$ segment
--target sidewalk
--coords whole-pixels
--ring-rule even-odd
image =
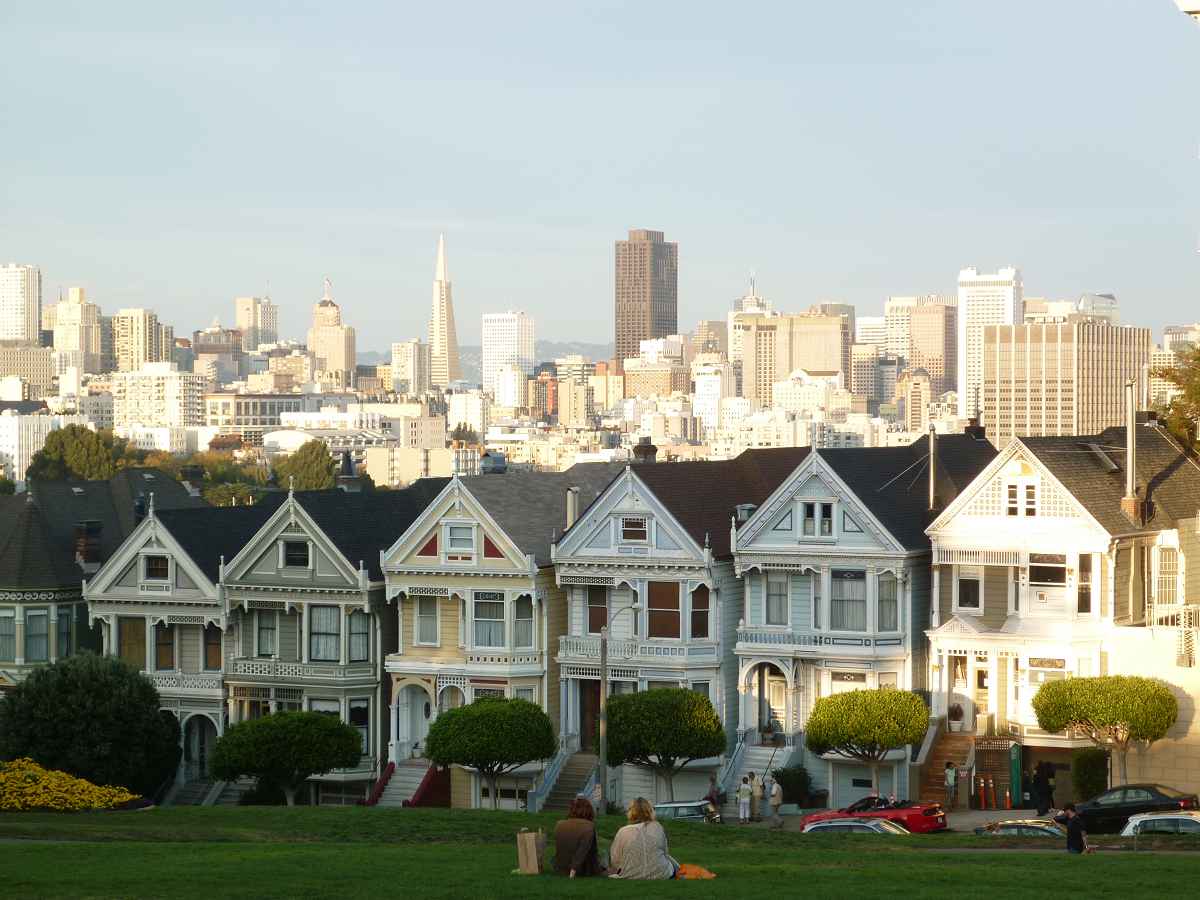
[[[1035,809],[1017,809],[1009,810],[1001,809],[979,810],[962,807],[948,814],[949,832],[972,834],[975,828],[992,822],[1016,819],[1030,819],[1039,818]],[[800,831],[801,816],[783,816],[783,831]],[[741,827],[770,828],[769,821],[765,820]],[[731,824],[738,827],[735,819]]]

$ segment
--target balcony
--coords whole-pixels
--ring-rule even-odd
[[[473,667],[495,667],[507,669],[516,668],[535,667],[540,671],[543,664],[543,654],[537,650],[520,650],[508,651],[501,649],[476,648],[464,651],[466,665]]]
[[[650,639],[633,638],[629,639],[608,639],[608,659],[610,664],[630,663],[685,664],[689,662],[717,661],[717,649],[714,641],[660,642]],[[559,658],[592,661],[598,661],[600,656],[600,640],[598,636],[586,636],[564,635],[559,638]]]
[[[887,654],[887,648],[903,649],[904,641],[900,634],[878,635],[868,633],[852,634],[841,632],[834,634],[817,634],[793,631],[782,626],[743,626],[738,626],[735,653],[746,654],[769,652],[789,652],[799,649],[819,649],[823,652],[835,652],[839,655],[854,655],[875,656],[881,653]]]
[[[158,690],[174,693],[189,693],[187,694],[213,692],[219,695],[223,690],[223,676],[219,673],[152,672],[146,674]]]
[[[375,677],[378,673],[377,666],[369,662],[358,662],[345,665],[334,663],[306,663],[271,659],[244,658],[232,660],[229,675],[234,677],[270,679],[289,678],[322,680],[359,679]]]

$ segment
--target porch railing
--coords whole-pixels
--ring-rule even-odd
[[[559,777],[562,768],[565,762],[572,754],[567,741],[560,739],[558,751],[543,770],[539,784],[528,792],[526,802],[527,812],[538,812],[542,809]]]
[[[382,774],[376,782],[370,794],[363,804],[367,806],[373,806],[377,805],[391,777],[395,770],[395,762],[388,762],[384,769]]]
[[[266,677],[323,678],[335,679],[340,678],[369,677],[376,674],[376,667],[370,663],[355,663],[344,665],[333,663],[307,663],[283,661],[271,659],[243,659],[233,659],[230,668],[230,674],[235,676]]]
[[[210,673],[150,672],[146,675],[158,690],[204,690],[221,691],[223,687],[223,676],[219,673]]]
[[[816,646],[820,643],[818,635],[791,631],[761,626],[738,626],[737,631],[737,643],[785,646]]]
[[[746,747],[746,732],[743,730],[738,732],[738,738],[733,750],[727,757],[722,767],[718,770],[717,779],[718,788],[723,793],[729,793],[731,779],[735,777],[740,770]]]
[[[686,661],[690,650],[694,656],[698,645],[683,643],[661,644],[651,640],[637,638],[627,639],[610,639],[608,643],[608,655],[610,663],[623,660],[644,659],[657,661],[670,660]],[[570,657],[599,660],[600,642],[599,637],[564,635],[559,637],[559,656]]]

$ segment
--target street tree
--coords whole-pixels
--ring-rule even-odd
[[[362,739],[358,731],[333,716],[315,712],[296,711],[277,713],[233,725],[218,740],[213,752],[210,768],[214,776],[225,781],[245,776],[257,778],[261,785],[273,785],[282,790],[288,806],[294,806],[297,792],[308,778],[339,768],[350,768],[358,764],[362,754]]]
[[[498,781],[504,775],[528,763],[553,757],[558,747],[550,719],[538,705],[522,699],[481,698],[472,703],[440,713],[430,726],[426,742],[426,753],[434,763],[441,766],[458,765],[474,769],[488,782],[492,808],[498,806]]]
[[[816,701],[806,726],[805,739],[808,749],[817,755],[833,752],[857,761],[870,768],[873,792],[878,795],[880,791],[879,767],[889,752],[920,742],[924,738],[929,722],[929,712],[923,700],[916,693],[890,688],[876,690],[858,690],[822,697]]]
[[[666,780],[669,799],[674,799],[674,777],[684,766],[695,760],[718,756],[726,750],[726,734],[709,699],[701,693],[686,688],[661,688],[610,697],[607,706],[609,763],[613,765],[628,763],[650,770]]]
[[[1113,675],[1107,676],[1071,678],[1043,683],[1031,702],[1041,729],[1052,734],[1071,729],[1082,733],[1095,745],[1115,753],[1119,764],[1121,784],[1128,783],[1127,753],[1130,749],[1139,746],[1147,748],[1154,742],[1164,737],[1177,720],[1179,712],[1177,698],[1163,682],[1146,677]]]
[[[325,444],[318,440],[310,440],[291,455],[280,460],[275,465],[275,476],[277,484],[284,489],[291,487],[298,491],[311,491],[332,489],[335,485],[335,464]]]
[[[146,454],[132,447],[123,439],[114,437],[112,432],[106,430],[94,431],[82,425],[70,425],[50,432],[42,449],[35,453],[26,472],[26,479],[51,481],[71,479],[110,479],[120,468],[141,463]]]

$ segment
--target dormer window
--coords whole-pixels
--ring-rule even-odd
[[[472,525],[448,525],[446,531],[446,561],[451,562],[473,562],[475,549],[474,530]]]
[[[833,537],[833,526],[834,504],[830,502],[803,502],[802,507],[803,514],[802,527],[802,535],[808,537]]]
[[[148,581],[168,581],[170,576],[169,560],[167,556],[161,555],[148,555],[144,557],[144,579]]]
[[[648,519],[643,516],[626,516],[621,518],[621,541],[626,542],[648,542]]]
[[[1025,479],[1012,481],[1006,483],[1006,494],[1005,511],[1007,516],[1012,517],[1022,516],[1033,517],[1037,515],[1037,483]]]
[[[309,545],[307,541],[285,541],[283,545],[283,561],[285,567],[294,568],[309,568]]]

